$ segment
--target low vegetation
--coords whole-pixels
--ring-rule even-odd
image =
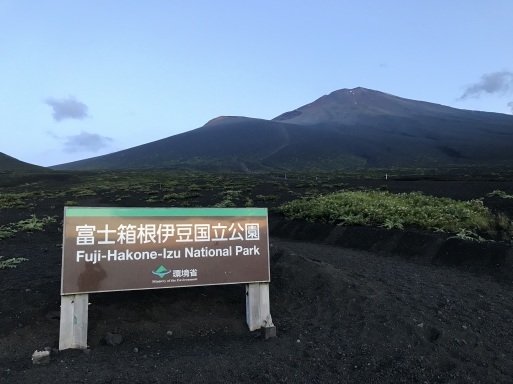
[[[23,258],[13,258],[2,260],[4,256],[0,256],[0,269],[13,268],[17,267],[17,265],[23,262],[28,260],[29,259]]]
[[[46,216],[40,219],[35,216],[37,215],[32,215],[29,219],[21,220],[18,222],[0,226],[0,240],[12,237],[18,232],[22,231],[25,232],[42,231],[47,224],[51,223],[56,222],[56,218],[52,216]]]
[[[318,221],[334,223],[344,225],[371,225],[389,228],[402,228],[406,226],[412,226],[439,231],[460,233],[465,236],[470,231],[490,232],[494,230],[498,223],[498,218],[487,208],[483,204],[481,200],[475,200],[463,202],[450,199],[427,196],[417,192],[409,193],[393,194],[386,191],[346,191],[310,198],[306,198],[286,203],[280,206],[279,210],[290,219],[302,219],[314,222]],[[509,226],[509,221],[502,224]]]
[[[506,191],[499,190],[495,190],[492,192],[487,194],[488,197],[498,197],[506,199],[513,199],[513,195],[510,195],[505,192]]]
[[[15,232],[12,228],[4,226],[0,226],[0,240],[12,237],[13,236]]]
[[[477,177],[462,173],[461,168],[440,176],[437,171],[408,173],[413,170],[385,169],[362,172],[290,172],[259,174],[207,173],[198,171],[96,172],[66,172],[36,175],[10,174],[0,178],[0,240],[15,236],[16,232],[41,230],[56,218],[52,215],[61,214],[63,206],[94,206],[99,205],[196,207],[200,206],[221,207],[266,207],[272,210],[277,209],[289,218],[346,225],[363,225],[402,229],[409,226],[451,233],[455,238],[482,242],[482,236],[511,240],[513,232],[509,206],[513,195],[504,192],[510,190],[510,184],[494,184],[487,190],[472,196],[483,196],[483,200],[461,201],[444,198],[437,198],[419,193],[397,193],[411,190],[402,187],[410,182],[425,181],[429,183],[450,180],[509,180],[513,179],[513,171],[503,168],[500,174],[488,174]],[[16,223],[23,212],[38,212],[38,217],[34,216]],[[493,212],[483,205],[484,201],[493,208]]]
[[[23,231],[30,232],[37,230],[42,231],[47,224],[51,223],[56,221],[55,217],[49,216],[44,217],[40,219],[37,218],[36,215],[32,215],[29,219],[22,220],[14,224],[14,228],[19,231]]]
[[[26,199],[32,196],[30,193],[0,193],[0,209],[5,208],[20,208],[26,206]]]

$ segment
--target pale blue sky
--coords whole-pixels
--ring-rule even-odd
[[[0,106],[1,128],[0,151],[24,161],[47,166],[95,156],[131,147],[197,128],[218,115],[237,115],[269,119],[310,102],[337,89],[361,86],[412,99],[434,102],[459,108],[506,113],[512,113],[513,89],[513,0],[434,0],[314,1],[226,1],[44,0],[0,0],[0,82],[2,89]]]

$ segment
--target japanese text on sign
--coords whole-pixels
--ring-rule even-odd
[[[133,225],[129,223],[126,225],[122,224],[116,227],[110,229],[108,223],[101,227],[85,224],[76,226],[76,245],[93,245],[97,244],[101,245],[110,244],[163,244],[169,241],[175,241],[176,243],[199,242],[222,241],[234,241],[238,240],[255,241],[260,240],[260,230],[259,223],[231,223],[231,225],[223,225],[219,223],[215,225],[207,224],[147,224]]]

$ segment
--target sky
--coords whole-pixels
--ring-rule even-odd
[[[0,0],[0,152],[29,163],[47,166],[93,157],[140,145],[201,127],[212,118],[223,115],[271,119],[287,111],[296,109],[338,89],[363,87],[410,99],[427,101],[459,108],[513,114],[513,0],[367,0],[357,1],[331,0],[233,1],[129,0]]]

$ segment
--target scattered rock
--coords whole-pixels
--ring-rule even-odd
[[[42,350],[44,351],[38,351],[36,350],[32,355],[32,360],[33,364],[37,365],[41,365],[48,364],[50,361],[50,351]]]
[[[123,337],[119,334],[107,333],[105,337],[106,344],[111,346],[115,346],[121,344],[123,340]]]

